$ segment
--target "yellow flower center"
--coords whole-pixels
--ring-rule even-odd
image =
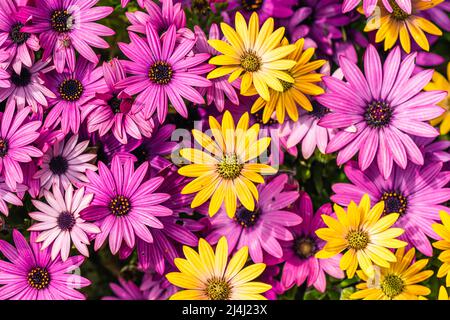
[[[208,281],[206,287],[205,292],[207,296],[210,300],[229,300],[231,293],[231,289],[229,285],[225,280],[213,278]]]
[[[243,167],[243,165],[235,154],[225,154],[222,159],[217,165],[217,170],[219,174],[222,178],[232,180],[238,177]]]
[[[397,296],[403,292],[404,284],[404,282],[400,276],[394,274],[390,274],[385,277],[380,286],[384,294],[391,299]]]
[[[314,240],[312,238],[306,237],[302,237],[300,238],[299,238],[295,241],[294,248],[298,256],[302,259],[306,259],[312,256],[316,251],[317,247]]]
[[[361,250],[366,248],[368,243],[369,243],[369,237],[367,233],[368,232],[360,231],[350,231],[346,238],[348,242],[349,247],[354,249],[357,250]]]
[[[389,2],[393,10],[391,14],[397,20],[406,20],[410,15],[402,10],[394,0],[390,0]]]
[[[256,55],[257,54],[251,51],[246,51],[241,58],[241,66],[245,71],[250,72],[255,72],[259,70],[261,66],[262,62],[260,57]]]

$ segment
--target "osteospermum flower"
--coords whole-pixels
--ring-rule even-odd
[[[398,40],[405,52],[409,53],[411,50],[411,36],[416,43],[425,51],[429,51],[429,42],[424,32],[429,34],[438,36],[442,35],[441,30],[431,22],[424,18],[418,15],[420,12],[431,8],[442,2],[444,0],[411,0],[412,8],[411,12],[408,12],[403,9],[394,1],[388,1],[393,9],[390,11],[380,4],[381,13],[375,12],[369,17],[364,31],[367,32],[377,30],[375,42],[384,42],[384,50],[388,50],[392,48]],[[383,2],[388,2],[384,0]]]
[[[444,251],[437,257],[442,263],[438,271],[437,277],[441,278],[442,277],[446,276],[446,287],[450,286],[450,224],[450,215],[445,211],[440,211],[440,216],[442,224],[437,223],[432,225],[433,230],[438,234],[441,240],[433,243],[433,246],[438,249]]]
[[[391,13],[395,10],[400,9],[406,13],[411,14],[412,8],[411,2],[415,0],[383,0],[378,2],[378,5],[382,4],[387,11]],[[377,0],[362,0],[363,5],[362,8],[364,13],[366,17],[371,15],[374,11],[377,6]],[[361,2],[361,0],[344,0],[343,2],[342,9],[343,13],[348,12],[356,8]]]
[[[96,153],[84,153],[89,145],[89,139],[78,143],[78,135],[73,135],[66,141],[56,141],[50,149],[43,156],[41,165],[41,169],[34,174],[34,179],[40,179],[42,189],[49,190],[53,185],[62,189],[66,189],[71,185],[79,187],[84,183],[88,181],[85,173],[88,169],[93,171],[97,170],[96,165],[89,163],[96,158]]]
[[[86,185],[86,193],[94,193],[94,198],[90,206],[81,212],[81,218],[87,221],[95,221],[102,231],[96,236],[94,249],[98,250],[109,236],[109,246],[112,253],[117,254],[123,241],[129,248],[134,248],[136,237],[148,242],[153,242],[153,237],[149,228],[163,229],[163,225],[157,217],[171,215],[173,211],[159,204],[170,198],[169,194],[153,192],[163,183],[163,177],[156,177],[143,182],[149,163],[144,163],[135,170],[133,161],[129,158],[121,160],[117,155],[112,161],[110,170],[102,161],[98,163],[99,170],[97,174],[89,169],[86,173],[89,181]]]
[[[167,279],[173,284],[187,290],[182,290],[174,294],[169,298],[172,300],[265,300],[266,298],[260,294],[269,290],[271,286],[267,284],[259,282],[253,282],[252,280],[260,276],[266,266],[263,262],[244,267],[247,261],[248,255],[248,247],[241,248],[228,262],[228,247],[226,238],[222,237],[219,241],[214,252],[210,244],[204,239],[199,239],[199,244],[198,253],[189,247],[183,245],[183,251],[186,259],[179,258],[175,259],[175,264],[181,272],[171,272],[166,275]]]
[[[335,203],[334,210],[338,219],[326,215],[322,215],[323,221],[329,227],[316,230],[317,236],[327,242],[320,252],[315,253],[317,258],[330,258],[347,249],[340,260],[340,265],[341,269],[346,271],[349,278],[353,277],[358,266],[370,277],[373,277],[375,273],[374,264],[379,266],[388,268],[391,262],[397,262],[394,254],[387,248],[398,248],[406,246],[407,243],[394,238],[403,234],[404,230],[400,228],[390,228],[399,217],[399,213],[392,213],[381,217],[384,212],[385,204],[382,200],[371,208],[369,195],[365,194],[362,198],[358,206],[353,200],[349,205],[346,211]]]
[[[194,129],[192,133],[195,139],[208,153],[198,149],[188,148],[180,150],[180,155],[192,163],[179,169],[179,174],[189,177],[196,178],[183,188],[182,194],[198,193],[193,200],[191,206],[193,208],[200,206],[210,198],[209,213],[212,217],[218,210],[224,201],[226,212],[230,218],[235,215],[237,203],[236,196],[246,209],[253,211],[255,207],[254,199],[258,200],[258,192],[254,183],[264,183],[264,178],[259,174],[275,174],[277,170],[266,164],[250,162],[266,151],[270,143],[270,138],[265,137],[258,140],[259,125],[256,124],[249,128],[249,116],[246,112],[240,119],[236,127],[230,112],[226,110],[220,125],[214,117],[209,116],[209,123],[214,140],[206,134]]]
[[[267,101],[260,97],[256,100],[251,109],[252,114],[253,113],[263,109],[263,122],[266,123],[270,120],[274,112],[279,123],[283,123],[285,118],[286,113],[292,121],[297,121],[299,117],[297,106],[299,106],[308,111],[313,111],[313,107],[310,101],[306,95],[315,96],[323,93],[324,89],[313,83],[320,82],[323,75],[314,71],[322,66],[327,61],[323,60],[309,61],[315,52],[315,48],[309,48],[304,51],[304,39],[302,38],[295,42],[295,50],[286,58],[297,62],[292,68],[288,70],[289,75],[294,79],[295,83],[281,82],[284,89],[280,92],[272,89],[269,90],[271,100]]]
[[[264,21],[270,17],[275,18],[287,18],[293,14],[292,7],[296,4],[296,0],[227,0],[228,5],[226,11],[236,10],[243,14],[246,18],[250,17],[252,13],[257,13],[261,21]]]
[[[215,69],[208,74],[208,79],[212,79],[221,77],[230,74],[228,80],[230,83],[242,76],[241,89],[240,87],[241,94],[245,94],[253,85],[259,95],[264,99],[268,101],[270,98],[269,87],[279,92],[283,91],[283,81],[289,83],[294,83],[294,79],[285,70],[292,68],[295,64],[294,60],[283,59],[296,49],[294,45],[280,45],[284,34],[284,28],[278,28],[274,33],[274,22],[273,18],[268,18],[261,28],[259,28],[259,19],[257,14],[253,13],[249,21],[248,26],[242,14],[237,12],[235,18],[236,31],[227,24],[221,22],[221,29],[227,41],[211,39],[207,41],[213,48],[223,54],[210,59],[209,63],[221,66]]]
[[[440,91],[420,92],[431,79],[433,70],[424,70],[411,77],[414,66],[415,54],[410,54],[401,63],[400,56],[400,51],[398,47],[391,51],[383,65],[375,48],[370,44],[364,55],[364,75],[356,65],[344,56],[340,56],[339,63],[346,80],[342,81],[333,77],[323,77],[324,82],[327,87],[327,93],[317,97],[318,102],[332,111],[319,120],[319,125],[328,128],[341,129],[330,141],[326,149],[327,153],[338,151],[337,164],[341,165],[349,160],[359,151],[358,163],[362,170],[366,170],[376,157],[382,175],[386,178],[390,176],[394,162],[398,164],[401,168],[405,168],[409,160],[417,165],[423,165],[424,161],[422,153],[410,136],[435,137],[439,134],[432,126],[425,122],[435,118],[445,112],[442,108],[435,105],[446,96],[446,92]]]
[[[423,270],[428,263],[428,259],[423,259],[413,262],[415,255],[415,250],[413,247],[405,253],[405,248],[401,248],[396,251],[396,262],[391,264],[390,267],[381,267],[378,274],[374,277],[368,277],[364,272],[358,271],[358,275],[364,282],[356,285],[357,291],[350,296],[351,299],[378,300],[418,300],[431,293],[429,288],[419,283],[429,278],[433,275],[433,271],[429,270]]]
[[[190,54],[195,44],[195,39],[187,39],[176,45],[176,30],[174,25],[170,26],[162,40],[151,25],[147,23],[146,32],[146,41],[130,31],[131,44],[119,43],[120,50],[132,61],[124,61],[123,63],[128,73],[133,74],[118,83],[118,87],[131,96],[137,94],[131,111],[136,112],[143,110],[146,118],[150,117],[157,111],[158,121],[163,124],[168,111],[168,100],[178,113],[187,118],[188,112],[183,98],[195,103],[204,104],[204,99],[194,87],[207,87],[212,84],[201,75],[206,73],[203,62],[208,59],[209,54]]]
[[[11,204],[15,206],[22,206],[23,204],[21,198],[6,185],[3,178],[0,178],[0,212],[4,214],[6,216],[8,216],[9,212],[8,204],[7,203]],[[16,189],[18,193],[19,192],[23,192],[22,193],[26,191],[26,186],[21,185],[17,185]]]
[[[94,6],[99,0],[88,1],[82,0],[48,0],[35,3],[35,6],[29,6],[22,9],[25,13],[32,17],[32,24],[24,26],[21,31],[23,32],[39,34],[40,44],[44,50],[43,57],[44,60],[52,56],[57,72],[63,72],[66,65],[71,71],[75,70],[76,63],[75,52],[77,52],[83,57],[92,63],[97,64],[99,60],[92,47],[105,49],[110,45],[100,36],[109,36],[114,35],[114,31],[107,27],[94,22],[109,15],[114,9],[110,7]]]
[[[85,188],[83,187],[74,191],[73,186],[69,184],[69,187],[62,193],[58,187],[53,187],[53,194],[47,191],[43,194],[48,204],[37,200],[32,200],[33,205],[40,211],[29,212],[30,217],[39,222],[33,225],[27,230],[40,232],[35,242],[42,242],[42,249],[48,248],[51,244],[51,257],[54,261],[59,254],[64,262],[68,259],[72,243],[73,243],[79,252],[88,258],[89,255],[88,246],[90,242],[88,236],[99,233],[100,229],[96,225],[86,222],[80,218],[80,212],[89,206],[94,194],[85,194]]]
[[[32,232],[30,238],[30,244],[20,232],[14,229],[12,233],[15,247],[3,240],[0,240],[0,250],[8,261],[1,261],[0,268],[0,299],[4,300],[8,299],[17,300],[84,300],[85,296],[77,290],[90,285],[89,280],[73,272],[76,269],[80,267],[84,260],[84,256],[72,256],[64,262],[59,258],[52,261],[50,255],[49,249],[42,249],[42,245],[36,242],[37,233]]]

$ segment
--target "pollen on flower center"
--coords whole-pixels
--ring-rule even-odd
[[[160,85],[164,85],[168,84],[171,80],[173,75],[173,70],[170,64],[166,62],[162,61],[158,61],[151,66],[148,75],[151,81],[155,83]]]
[[[3,157],[7,154],[8,150],[8,144],[6,140],[2,138],[0,138],[0,157]]]
[[[317,246],[313,238],[307,237],[298,237],[294,243],[294,248],[296,253],[298,257],[302,259],[306,259],[312,256],[316,253],[317,249]]]
[[[247,210],[244,206],[241,206],[237,211],[233,219],[239,224],[243,227],[246,228],[254,226],[258,220],[260,213],[258,209],[254,210],[256,211],[251,211]]]
[[[361,250],[366,248],[369,242],[369,237],[367,233],[368,232],[360,231],[350,231],[347,236],[346,238],[348,242],[349,247],[356,250]]]
[[[229,299],[231,294],[231,290],[230,285],[225,281],[226,280],[213,278],[208,281],[207,284],[205,291],[206,296],[211,300],[227,300]]]
[[[64,231],[70,231],[75,225],[76,221],[74,216],[73,213],[69,212],[62,212],[57,219],[57,223],[59,228]]]
[[[312,102],[313,110],[308,112],[308,114],[318,119],[320,119],[324,116],[330,112],[330,109],[322,105],[317,103],[318,102]]]
[[[397,296],[403,292],[404,284],[405,286],[404,282],[400,276],[393,274],[388,274],[381,283],[380,287],[384,294],[391,299]]]
[[[393,10],[391,14],[397,20],[406,20],[410,15],[406,12],[402,10],[394,0],[390,0],[389,2]]]
[[[128,214],[131,208],[130,202],[129,199],[121,195],[118,195],[110,201],[109,207],[112,214],[116,216],[123,216]]]
[[[281,83],[283,88],[283,92],[285,92],[292,88],[294,84],[295,83],[291,83],[280,79],[279,80]]]
[[[381,198],[384,202],[384,209],[383,214],[398,213],[401,215],[405,215],[407,208],[407,198],[401,194],[397,192],[393,191],[395,192],[384,192]]]
[[[59,85],[58,90],[61,96],[61,98],[67,101],[76,101],[80,99],[83,93],[84,89],[82,84],[79,80],[73,79],[66,79]]]
[[[71,30],[74,24],[74,20],[71,14],[66,10],[56,10],[52,13],[51,18],[51,27],[56,31],[60,33],[62,33],[67,32]]]
[[[273,125],[279,122],[276,120],[272,118],[268,118],[270,119],[265,123],[264,124],[263,117],[263,116],[261,112],[259,111],[254,113],[253,114],[253,115],[255,122],[265,126],[266,125],[271,126],[269,125]]]
[[[60,155],[52,158],[49,163],[49,167],[53,174],[60,175],[64,174],[68,169],[69,165],[67,159]]]
[[[224,155],[221,161],[217,165],[217,170],[220,176],[225,179],[229,179],[232,180],[238,177],[243,167],[243,164],[241,164],[236,154],[227,154],[225,155]]]
[[[27,276],[27,281],[30,286],[35,289],[39,290],[47,288],[50,282],[50,276],[48,272],[45,268],[36,267],[32,269],[31,270]]]
[[[241,58],[241,66],[245,71],[250,72],[254,72],[258,71],[261,67],[262,62],[260,57],[256,55],[257,54],[251,51],[247,51],[249,52],[244,53]]]
[[[24,26],[22,23],[18,22],[14,24],[13,24],[10,31],[10,39],[16,44],[20,45],[24,43],[29,39],[30,35],[29,33],[23,32],[20,31],[23,26]]]
[[[262,0],[242,0],[241,3],[244,10],[249,11],[255,11],[261,8],[263,4],[264,1]]]
[[[382,101],[372,101],[367,107],[364,117],[365,120],[368,125],[374,128],[380,128],[389,125],[392,115],[392,110],[390,106],[386,102]]]
[[[20,74],[18,74],[15,72],[12,73],[10,78],[12,83],[17,87],[24,87],[30,84],[31,80],[31,73],[27,68],[23,67],[22,66]]]

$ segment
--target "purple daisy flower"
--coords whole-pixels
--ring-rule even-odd
[[[420,15],[436,24],[445,31],[450,32],[450,19],[449,15],[450,11],[450,2],[446,1],[445,1],[427,10],[420,11]]]
[[[178,288],[170,283],[164,275],[160,275],[156,273],[145,272],[140,288],[140,289],[144,291],[146,296],[148,300],[166,300],[176,292],[178,291]]]
[[[91,138],[91,144],[96,150],[97,156],[97,160],[102,162],[108,165],[110,164],[114,156],[118,156],[122,160],[129,158],[134,162],[138,161],[136,157],[130,153],[134,150],[141,144],[141,140],[130,139],[127,144],[123,144],[116,139],[112,133],[109,133],[104,136],[100,137],[96,134],[93,134]]]
[[[230,14],[233,18],[234,17],[236,10],[243,14],[246,19],[248,20],[253,12],[257,13],[261,23],[270,17],[275,18],[287,18],[292,16],[293,12],[292,7],[297,4],[297,0],[227,0],[228,8],[221,14],[225,15],[225,20],[229,21]]]
[[[19,300],[84,300],[85,296],[76,290],[90,285],[90,281],[72,272],[78,269],[84,260],[84,256],[73,256],[69,258],[64,262],[58,258],[52,261],[50,257],[50,253],[48,249],[42,249],[41,245],[35,242],[37,234],[32,232],[30,236],[30,244],[28,244],[24,236],[18,230],[13,230],[13,236],[15,247],[3,240],[0,240],[0,250],[9,261],[1,261],[0,268],[0,282],[3,286],[0,289],[0,299],[4,300],[8,299]]]
[[[79,59],[73,72],[68,71],[61,73],[55,71],[46,74],[46,78],[48,86],[56,95],[56,99],[49,99],[49,104],[52,107],[45,120],[44,127],[49,128],[55,128],[60,122],[63,133],[66,134],[70,131],[77,134],[80,127],[80,123],[85,119],[81,119],[81,113],[82,107],[86,106],[98,93],[103,93],[107,92],[108,88],[103,77],[103,70],[101,67],[95,68],[95,65],[83,58]]]
[[[97,94],[94,101],[83,108],[82,114],[82,118],[87,118],[87,128],[90,133],[98,131],[99,136],[103,136],[111,131],[118,141],[124,144],[128,143],[128,136],[138,139],[145,137],[150,137],[152,134],[153,120],[147,120],[141,111],[136,113],[131,112],[133,102],[132,97],[116,89],[116,84],[126,77],[125,71],[120,61],[116,58],[108,62],[103,62],[103,75],[109,91]]]
[[[432,137],[438,136],[438,131],[426,122],[441,115],[445,110],[437,105],[448,93],[441,91],[433,91],[421,92],[424,86],[430,81],[433,74],[433,70],[422,71],[413,76],[415,53],[408,55],[402,62],[399,46],[391,51],[383,65],[375,48],[369,44],[364,57],[364,75],[356,65],[344,56],[339,57],[340,65],[347,82],[329,76],[323,78],[327,90],[325,94],[317,97],[318,102],[332,111],[319,120],[319,125],[332,129],[341,129],[330,141],[326,149],[327,153],[338,151],[337,164],[341,165],[349,160],[359,151],[358,163],[362,170],[367,169],[376,157],[382,175],[386,180],[390,175],[395,161],[401,168],[405,168],[409,161],[422,166],[424,162],[422,154],[411,136]]]
[[[120,277],[118,279],[118,284],[114,283],[110,283],[109,286],[114,296],[106,296],[101,299],[103,300],[147,300],[143,292],[134,282],[130,280],[126,280]]]
[[[176,46],[176,30],[174,24],[170,27],[161,41],[156,31],[151,25],[147,23],[146,32],[147,37],[146,41],[130,31],[131,44],[119,43],[120,50],[132,61],[124,61],[127,72],[133,75],[120,82],[119,88],[124,88],[125,93],[131,95],[138,94],[131,110],[137,112],[144,109],[146,118],[151,117],[157,109],[158,119],[160,123],[164,122],[168,111],[168,99],[179,114],[187,118],[188,112],[183,98],[198,104],[204,104],[204,98],[194,87],[209,87],[212,83],[203,76],[208,70],[209,65],[203,63],[209,58],[210,54],[190,54],[195,44],[195,40],[184,40]]]
[[[314,214],[313,205],[311,199],[307,193],[301,191],[300,196],[294,207],[295,213],[304,220],[300,225],[290,228],[293,234],[294,240],[292,241],[283,243],[283,258],[286,261],[283,268],[281,279],[282,284],[286,290],[290,288],[294,285],[300,286],[306,281],[307,286],[314,286],[319,292],[324,292],[326,287],[326,273],[338,279],[344,278],[344,272],[339,268],[340,255],[327,259],[319,259],[314,256],[325,244],[323,240],[317,237],[315,231],[320,228],[325,227],[321,215],[332,215],[332,206],[328,203],[322,206]]]
[[[284,191],[285,187],[288,182],[288,177],[285,173],[264,184],[258,184],[259,200],[254,211],[249,211],[242,206],[237,209],[234,219],[231,223],[229,217],[222,211],[211,219],[211,233],[205,238],[209,243],[213,244],[217,243],[222,236],[227,237],[229,250],[230,253],[243,247],[248,246],[251,259],[256,263],[263,262],[264,258],[263,251],[276,258],[282,258],[283,251],[279,241],[293,241],[292,235],[287,228],[299,224],[303,221],[301,217],[291,212],[286,210],[299,196],[297,191]]]
[[[32,17],[33,24],[24,26],[21,31],[23,32],[39,34],[40,43],[44,50],[43,57],[44,60],[52,55],[57,72],[63,72],[66,65],[70,71],[74,71],[76,65],[75,51],[92,63],[97,64],[99,60],[97,55],[91,47],[106,49],[110,45],[100,36],[110,36],[115,34],[114,30],[94,22],[109,15],[114,9],[110,7],[102,7],[98,6],[94,7],[99,0],[46,0],[44,1],[38,1],[35,6],[28,6],[23,8],[24,12]]]
[[[428,236],[434,239],[440,238],[432,229],[432,224],[440,219],[439,210],[447,211],[446,201],[450,200],[450,188],[444,188],[450,180],[450,172],[442,170],[443,163],[439,162],[430,162],[421,167],[410,164],[404,170],[396,166],[388,180],[383,180],[375,163],[364,171],[360,170],[356,163],[352,161],[345,166],[344,170],[351,183],[336,183],[331,187],[335,193],[330,199],[341,205],[348,205],[350,201],[360,199],[366,192],[370,197],[372,205],[381,201],[385,202],[384,214],[397,213],[401,214],[394,226],[404,229],[405,233],[399,237],[427,256],[432,256],[432,247],[427,237]]]
[[[119,157],[113,157],[110,170],[104,163],[99,162],[99,174],[87,169],[87,175],[89,182],[86,187],[86,193],[94,193],[94,198],[90,206],[81,212],[81,218],[87,221],[95,221],[102,231],[96,236],[94,249],[98,250],[109,236],[109,248],[114,255],[118,252],[123,242],[130,248],[134,248],[136,241],[136,237],[150,243],[155,240],[150,229],[162,229],[164,226],[158,218],[172,215],[172,210],[160,205],[171,196],[164,193],[153,193],[165,180],[161,177],[156,177],[143,182],[148,168],[148,162],[144,163],[135,170],[133,161],[128,158],[121,163]]]

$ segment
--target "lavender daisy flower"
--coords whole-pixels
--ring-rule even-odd
[[[195,103],[204,104],[204,99],[194,87],[209,87],[212,83],[201,75],[208,71],[207,64],[202,63],[209,59],[209,54],[189,54],[195,44],[195,40],[184,40],[176,46],[176,30],[174,24],[170,27],[161,41],[156,31],[151,25],[147,24],[146,32],[147,37],[146,41],[130,31],[131,44],[119,43],[120,50],[132,61],[124,61],[127,72],[133,75],[119,82],[119,88],[124,88],[125,93],[131,95],[138,94],[132,109],[133,113],[144,109],[146,118],[151,117],[157,109],[158,119],[160,123],[164,122],[168,111],[168,99],[179,114],[186,118],[188,114],[184,98]]]
[[[261,22],[264,22],[267,18],[271,17],[276,18],[287,18],[292,16],[293,12],[292,7],[298,3],[294,0],[229,0],[227,10],[222,13],[226,15],[227,19],[232,11],[233,13],[230,15],[234,17],[234,11],[238,11],[243,14],[246,19],[248,20],[253,12],[256,12]]]
[[[49,128],[55,128],[60,122],[63,133],[66,134],[70,131],[77,134],[82,121],[81,116],[82,107],[86,105],[94,98],[97,93],[103,93],[107,92],[108,88],[103,77],[103,71],[101,67],[97,68],[86,59],[79,59],[73,72],[68,71],[61,73],[55,72],[51,72],[46,75],[48,86],[56,95],[56,99],[50,99],[50,106],[52,107],[44,122],[44,127]]]
[[[304,220],[300,225],[290,228],[294,237],[293,241],[283,243],[283,257],[286,261],[283,268],[281,281],[286,290],[290,288],[294,285],[300,286],[306,281],[307,286],[314,286],[319,292],[324,292],[326,287],[326,273],[338,279],[344,278],[344,273],[339,267],[340,255],[327,259],[319,259],[314,256],[315,253],[322,249],[325,243],[323,240],[317,237],[315,231],[321,227],[325,227],[321,215],[332,215],[332,208],[329,203],[322,206],[314,214],[313,205],[311,199],[307,193],[301,191],[300,196],[295,204],[294,211]]]
[[[85,174],[86,170],[96,171],[97,167],[90,163],[97,155],[93,153],[84,153],[89,145],[89,139],[78,143],[78,135],[73,135],[66,142],[62,141],[56,141],[52,147],[44,154],[41,165],[41,169],[36,172],[33,177],[40,180],[42,190],[49,190],[53,186],[62,189],[66,189],[71,185],[79,187],[88,181]]]
[[[399,46],[391,51],[383,65],[375,48],[369,44],[364,57],[364,75],[356,65],[344,56],[339,57],[340,65],[347,82],[331,77],[323,77],[324,82],[327,88],[327,92],[317,98],[318,102],[332,111],[319,120],[319,125],[327,128],[340,130],[330,141],[326,149],[327,153],[338,151],[337,164],[341,165],[349,160],[359,151],[358,163],[362,170],[367,169],[376,157],[382,175],[386,179],[390,176],[394,162],[404,169],[409,161],[422,166],[424,162],[423,156],[411,136],[432,137],[438,136],[438,131],[426,122],[437,117],[443,113],[444,109],[436,105],[440,101],[448,94],[442,91],[433,91],[421,92],[423,88],[431,79],[434,70],[422,71],[411,77],[414,67],[415,53],[409,55],[401,62]]]
[[[397,213],[401,215],[394,226],[404,229],[405,233],[399,237],[427,256],[432,256],[432,247],[427,237],[428,236],[434,239],[440,238],[432,229],[432,224],[439,220],[439,210],[449,210],[445,205],[446,201],[450,200],[450,188],[444,188],[450,180],[450,172],[441,170],[443,165],[441,162],[430,162],[421,167],[409,163],[405,170],[395,167],[389,179],[385,180],[380,176],[378,167],[374,164],[364,171],[360,170],[356,163],[352,161],[345,166],[344,170],[351,183],[336,183],[331,187],[335,193],[331,198],[334,202],[343,205],[348,205],[351,200],[356,201],[366,192],[370,197],[372,205],[380,201],[385,201],[384,214]]]
[[[44,193],[47,204],[37,200],[32,200],[33,205],[40,211],[30,212],[28,216],[39,222],[33,225],[27,230],[39,232],[36,242],[42,242],[42,249],[45,249],[51,245],[51,257],[54,261],[59,254],[63,262],[68,259],[72,243],[82,255],[88,257],[89,253],[87,245],[90,243],[88,235],[100,233],[100,229],[96,225],[86,222],[80,218],[80,212],[88,206],[92,200],[93,194],[85,194],[84,186],[74,192],[73,186],[70,184],[63,194],[59,188],[53,188],[53,194],[47,191]]]
[[[34,6],[28,6],[23,8],[24,12],[32,17],[33,24],[24,26],[21,31],[23,32],[39,34],[40,43],[44,50],[43,57],[44,60],[52,55],[57,72],[63,72],[66,65],[70,71],[74,71],[76,65],[75,50],[83,57],[94,64],[97,64],[99,60],[92,47],[105,49],[110,45],[100,36],[110,36],[115,34],[113,30],[95,22],[109,15],[114,9],[110,7],[93,6],[100,0],[47,0],[45,1],[40,1]]]
[[[212,232],[205,238],[209,243],[213,244],[217,243],[222,235],[228,238],[229,253],[248,245],[250,258],[256,263],[263,262],[263,251],[276,258],[282,258],[283,252],[279,241],[292,241],[293,237],[287,227],[298,225],[302,222],[302,218],[291,212],[286,210],[298,197],[298,191],[283,191],[288,181],[288,175],[282,174],[265,184],[258,185],[259,201],[254,211],[249,211],[243,207],[238,208],[234,219],[231,223],[224,211],[211,218]]]
[[[133,161],[128,158],[121,163],[119,157],[113,157],[110,170],[104,163],[99,162],[99,174],[87,169],[87,175],[89,182],[86,187],[86,193],[94,193],[94,198],[90,206],[81,212],[81,218],[87,221],[95,221],[102,231],[96,236],[94,249],[98,250],[109,236],[109,248],[114,255],[118,252],[123,242],[129,247],[134,248],[137,237],[147,242],[154,242],[154,237],[149,229],[162,229],[164,226],[158,218],[172,215],[172,210],[160,205],[171,196],[164,193],[153,193],[163,182],[162,176],[143,181],[148,168],[148,163],[141,164],[135,171]]]
[[[142,112],[131,112],[133,102],[132,97],[116,89],[116,84],[126,77],[124,68],[119,60],[115,58],[110,62],[103,62],[103,74],[108,88],[108,92],[96,94],[96,99],[83,108],[82,114],[82,118],[87,118],[87,128],[90,133],[98,131],[99,135],[103,136],[111,130],[117,140],[124,144],[128,143],[128,136],[138,139],[145,137],[150,137],[152,134],[153,120],[146,120]]]
[[[13,236],[15,247],[3,240],[0,240],[0,250],[9,261],[1,261],[0,268],[0,284],[4,285],[0,289],[0,299],[4,300],[8,299],[19,300],[84,300],[85,296],[76,290],[90,285],[90,280],[73,273],[74,270],[78,269],[84,260],[84,256],[72,256],[64,262],[58,258],[52,261],[50,257],[50,253],[48,249],[42,249],[41,245],[35,242],[37,235],[33,232],[30,237],[30,244],[28,244],[24,236],[18,231],[14,229]]]

